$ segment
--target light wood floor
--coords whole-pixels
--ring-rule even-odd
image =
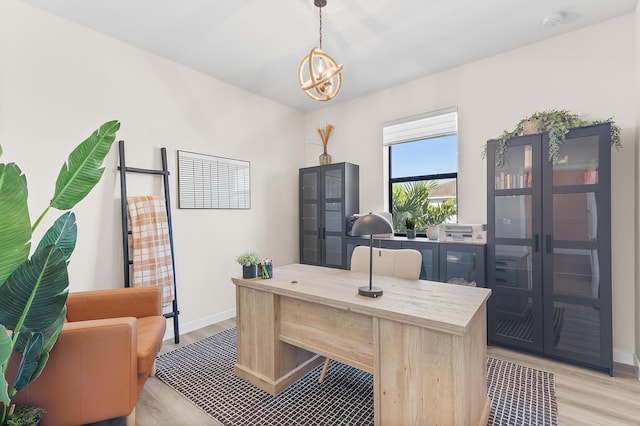
[[[523,365],[555,373],[559,421],[559,425],[600,425],[607,426],[640,424],[640,382],[631,366],[616,364],[614,368],[614,377],[598,372],[493,346],[488,348],[488,355]],[[180,425],[199,426],[220,424],[156,378],[150,378],[146,383],[136,407],[136,426]],[[164,353],[235,326],[235,319],[230,319],[181,336],[179,345],[174,344],[173,340],[165,341],[160,353]],[[99,424],[113,426],[122,422],[115,420]]]

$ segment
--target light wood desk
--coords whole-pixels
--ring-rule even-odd
[[[235,374],[274,396],[324,360],[317,353],[372,373],[374,378],[375,425],[420,424],[461,425],[486,425],[490,408],[486,378],[486,302],[491,290],[427,281],[411,281],[390,277],[374,276],[374,285],[384,290],[384,296],[375,299],[359,296],[356,288],[368,284],[368,274],[299,264],[275,268],[273,280],[232,278],[236,286],[238,341],[238,355]]]

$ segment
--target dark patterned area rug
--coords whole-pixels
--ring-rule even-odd
[[[234,328],[159,356],[157,360],[157,377],[183,395],[224,425],[373,425],[373,380],[370,374],[332,360],[328,375],[323,384],[317,384],[321,366],[317,367],[284,391],[274,397],[238,378],[232,373],[236,357],[236,329]],[[554,374],[488,357],[488,394],[492,401],[489,425],[557,425],[557,420]]]

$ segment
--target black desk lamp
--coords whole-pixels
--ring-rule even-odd
[[[372,287],[372,256],[373,234],[388,234],[393,232],[392,225],[384,217],[377,214],[370,213],[360,217],[354,224],[352,230],[352,235],[357,236],[370,235],[370,260],[369,287],[359,287],[358,292],[360,295],[375,298],[383,295],[383,289]]]

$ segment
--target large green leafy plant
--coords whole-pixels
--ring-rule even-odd
[[[83,142],[75,148],[61,169],[57,178],[53,198],[32,227],[27,202],[28,193],[26,177],[15,163],[0,164],[0,363],[2,370],[0,377],[0,401],[2,408],[0,415],[0,425],[6,424],[9,408],[15,395],[39,376],[62,329],[66,310],[65,305],[68,293],[68,279],[67,266],[76,243],[77,231],[74,214],[68,211],[86,196],[100,180],[104,171],[102,164],[112,145],[120,125],[118,121],[111,121],[104,124]],[[30,257],[32,234],[51,207],[64,212],[46,232]],[[22,355],[15,377],[7,378],[9,361],[16,352]]]

